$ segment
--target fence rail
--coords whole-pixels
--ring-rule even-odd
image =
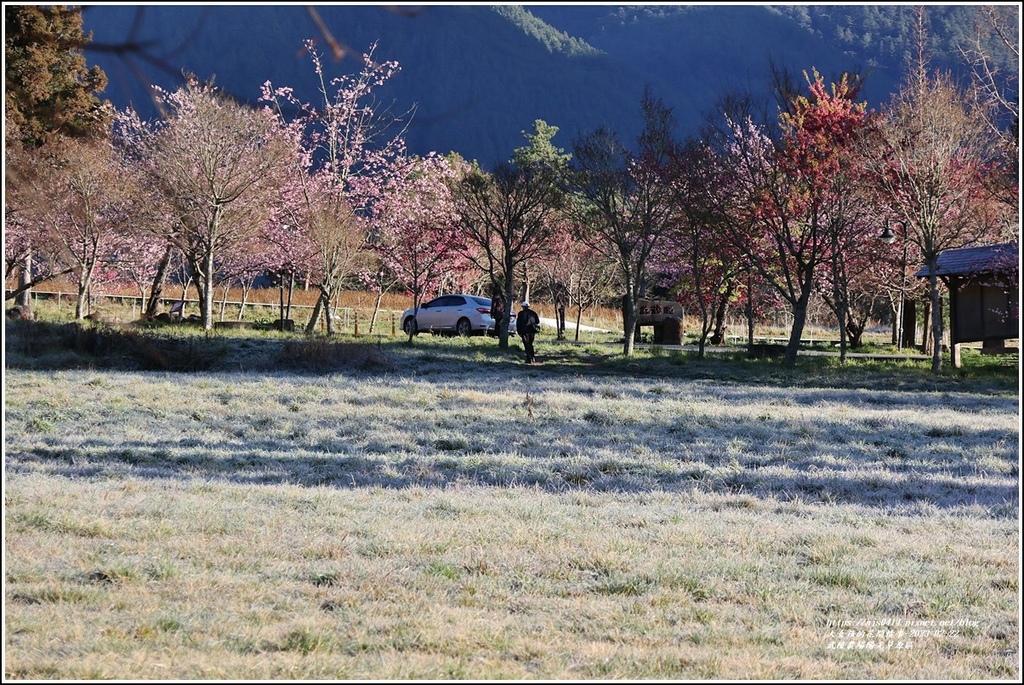
[[[367,324],[373,311],[372,307],[365,308],[347,307],[332,307],[332,316],[343,331],[351,327],[358,335],[360,322]],[[243,306],[264,309],[269,309],[279,313],[281,308],[279,302],[229,300],[214,298],[215,318],[216,310],[220,308],[220,321],[225,321],[223,311],[226,306],[238,307],[241,313]],[[149,296],[122,294],[95,294],[91,299],[93,304],[101,300],[115,301],[124,306],[130,303],[134,317],[136,310],[141,311]],[[60,308],[63,298],[72,303],[78,298],[74,293],[57,290],[43,290],[34,288],[30,292],[34,302],[40,299],[54,299]],[[167,296],[158,298],[159,306],[168,308],[172,304],[180,302],[198,307],[200,301],[194,297]],[[391,323],[393,329],[397,326],[397,318],[403,311],[382,308],[377,310],[377,323],[386,322]],[[286,304],[285,308],[290,311],[312,310],[316,305],[296,304]],[[361,319],[358,312],[368,312],[367,317]]]
[[[229,300],[214,298],[214,305],[221,305],[271,307],[280,307],[279,302]],[[140,304],[146,300],[148,296],[121,294],[97,294],[92,296],[92,302],[102,299],[117,300],[121,302],[130,301]],[[76,298],[76,294],[63,291],[55,291],[32,289],[30,294],[35,298],[40,295],[54,297],[59,301],[65,297],[73,302]],[[167,296],[158,298],[160,304],[183,302],[198,306],[199,302],[198,298],[192,297]],[[316,305],[293,304],[285,306],[293,309],[311,309]]]

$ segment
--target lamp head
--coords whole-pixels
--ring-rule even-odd
[[[886,222],[884,230],[880,238],[884,243],[889,244],[893,244],[896,240],[896,234],[892,230],[888,222]]]

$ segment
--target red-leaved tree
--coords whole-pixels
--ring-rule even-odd
[[[750,119],[728,122],[732,134],[726,154],[734,182],[729,186],[728,211],[731,220],[724,224],[733,242],[763,281],[771,285],[790,308],[792,323],[784,361],[788,365],[795,364],[819,268],[838,254],[839,236],[851,226],[849,188],[844,188],[846,169],[842,151],[863,123],[865,106],[855,102],[858,89],[844,78],[829,90],[817,73],[809,79],[809,95],[789,96],[786,110],[780,112],[781,138],[777,143]]]
[[[823,268],[814,270],[811,281],[836,316],[840,337],[840,359],[845,360],[850,328],[851,280],[867,267],[880,249],[877,207],[871,202],[872,196],[865,188],[861,149],[856,143],[867,117],[867,103],[857,101],[860,88],[846,74],[829,88],[817,70],[807,76],[808,94],[791,97],[788,110],[780,115],[783,137],[782,167],[788,177],[795,180],[790,202],[802,213],[806,233],[818,242],[805,244],[820,256]]]

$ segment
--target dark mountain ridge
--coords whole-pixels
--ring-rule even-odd
[[[868,73],[863,95],[874,109],[887,99],[902,77],[909,7],[809,6],[420,5],[392,7],[340,5],[314,6],[325,27],[348,51],[341,61],[332,60],[324,34],[305,5],[155,5],[88,5],[83,13],[84,29],[93,32],[93,43],[86,51],[87,60],[102,67],[111,81],[104,96],[120,109],[132,104],[146,117],[157,116],[144,86],[147,80],[171,90],[179,85],[186,70],[248,102],[256,102],[263,82],[293,87],[304,102],[319,100],[312,64],[302,45],[308,38],[317,40],[329,78],[355,73],[361,68],[360,55],[376,43],[376,60],[396,60],[402,69],[377,95],[397,113],[416,106],[406,138],[412,153],[456,151],[487,166],[508,159],[538,118],[561,129],[553,143],[567,149],[577,135],[607,125],[629,143],[638,133],[640,96],[647,85],[675,112],[680,137],[696,132],[721,95],[731,92],[767,93],[769,62],[797,74],[815,67],[828,78],[850,69]],[[937,10],[941,29],[951,36],[964,9]],[[109,47],[130,41],[136,48],[114,53]]]

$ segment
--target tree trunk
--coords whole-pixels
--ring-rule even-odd
[[[929,283],[931,306],[932,355],[932,362],[931,369],[934,374],[940,372],[942,367],[942,335],[943,329],[942,302],[938,284],[938,277],[936,276],[937,264],[929,264]]]
[[[237,316],[237,321],[243,321],[244,309],[247,303],[247,297],[253,286],[253,279],[243,280],[241,290],[242,288],[242,295]]]
[[[712,345],[720,345],[724,342],[727,328],[725,322],[729,307],[729,299],[732,294],[733,290],[730,286],[722,295],[715,313],[715,323],[714,332],[710,340]]]
[[[634,349],[634,336],[636,329],[636,323],[637,319],[636,306],[637,300],[635,288],[627,286],[627,293],[623,298],[623,321],[624,333],[623,354],[628,357],[632,356]]]
[[[168,268],[170,263],[173,248],[168,244],[159,263],[150,292],[150,296],[143,315],[144,319],[152,319],[157,315]]]
[[[226,308],[226,304],[230,293],[230,281],[228,281],[223,285],[222,296],[220,303],[218,319],[220,321],[224,321],[224,316]]]
[[[325,318],[326,334],[330,337],[334,335],[334,317],[331,304],[334,294],[331,289],[321,286],[321,298],[323,301],[322,313]]]
[[[521,301],[530,301],[531,287],[531,274],[527,262],[522,262],[523,278],[523,296]]]
[[[504,350],[509,348],[509,330],[511,323],[511,312],[514,305],[513,292],[513,284],[514,280],[511,276],[512,270],[509,270],[509,277],[506,279],[504,296],[506,301],[505,314],[502,321],[499,325],[499,341],[498,348]]]
[[[384,292],[381,288],[377,293],[374,308],[372,312],[368,332],[368,334],[372,335],[374,331],[380,307],[383,297]]]
[[[747,341],[748,349],[752,348],[754,341],[754,322],[752,296],[752,278],[748,272],[745,314],[746,314],[748,339]]]
[[[77,291],[75,317],[78,320],[82,320],[89,314],[88,307],[88,276],[83,272],[79,274]]]
[[[806,284],[802,287],[800,296],[793,308],[793,323],[783,363],[786,366],[795,366],[802,336],[802,332],[805,326],[809,299],[811,288],[809,279]]]
[[[837,317],[839,322],[840,342],[840,363],[845,363],[846,359],[848,342],[847,339],[847,320],[848,316],[846,304],[842,299],[838,299],[837,304]]]
[[[17,296],[15,300],[16,305],[24,311],[31,312],[32,308],[31,288],[32,276],[32,254],[30,250],[26,255],[19,269],[19,286],[22,290]]]
[[[279,284],[278,283],[279,293],[279,317],[282,332],[284,329],[284,321],[286,317],[285,312],[285,306],[283,272],[278,272]]]
[[[900,303],[898,299],[896,302],[891,304],[890,308],[893,314],[891,333],[891,345],[899,347],[899,342],[898,329],[900,313],[899,310]]]
[[[563,288],[559,284],[556,288],[556,295],[554,304],[555,312],[557,335],[557,340],[565,340],[565,299],[563,295]]]
[[[81,269],[78,276],[78,297],[76,307],[76,318],[81,319],[91,314],[91,301],[93,278],[95,270],[95,265]]]
[[[852,349],[857,349],[863,346],[863,333],[865,328],[865,324],[851,319],[847,325],[847,330],[849,337],[849,344]]]
[[[212,331],[213,327],[214,278],[215,272],[214,256],[212,250],[203,255],[203,263],[200,272],[200,278],[195,282],[200,291],[199,301],[202,324],[204,331]]]
[[[295,276],[294,271],[289,271],[289,283],[287,305],[285,312],[285,319],[288,320],[292,318],[291,312],[293,297],[295,286]]]
[[[316,326],[321,312],[323,300],[322,293],[318,297],[314,306],[313,311],[306,327],[306,334],[311,335],[315,333]]]

